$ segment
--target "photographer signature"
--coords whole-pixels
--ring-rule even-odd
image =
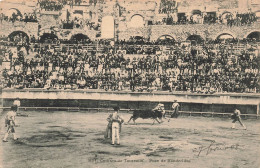
[[[196,156],[200,156],[201,154],[205,153],[205,155],[209,155],[211,153],[215,151],[224,150],[237,150],[239,145],[240,144],[235,144],[228,146],[221,144],[216,144],[215,140],[212,140],[210,144],[207,146],[201,146],[197,148],[195,148],[192,150],[194,154],[195,152],[196,154]]]

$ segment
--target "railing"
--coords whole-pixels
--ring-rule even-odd
[[[84,110],[85,110],[89,112],[91,111],[100,112],[107,112],[114,111],[113,109],[109,108],[93,108],[75,107],[19,107],[19,109],[23,109],[24,111],[31,110],[44,110],[46,111],[61,110],[74,112],[78,112]],[[231,116],[232,113],[228,113],[210,112],[201,112],[183,111],[179,111],[180,115],[187,114],[190,116],[191,116],[194,114],[200,114],[200,116],[206,115],[209,116],[213,117],[219,115],[220,115],[223,117],[227,117]],[[246,118],[249,117],[256,117],[257,120],[260,116],[259,114],[242,114],[240,115]],[[132,112],[137,109],[121,109],[119,110],[128,113],[132,113]],[[171,115],[173,112],[170,110],[164,110],[166,111],[166,115]],[[6,110],[11,108],[9,107],[0,107],[0,109]]]
[[[61,51],[61,50],[63,47],[68,49],[68,50],[80,47],[82,48],[82,50],[94,51],[103,52],[105,48],[104,46],[106,45],[94,44],[95,43],[89,44],[55,44],[41,43],[43,44],[39,43],[32,43],[31,46],[31,48],[34,48],[35,45],[38,45],[37,49],[38,48],[40,48],[45,46],[50,45],[55,48],[55,50]]]

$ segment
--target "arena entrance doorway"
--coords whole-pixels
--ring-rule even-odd
[[[157,40],[157,42],[161,45],[174,45],[175,44],[175,40],[172,36],[168,35],[164,35],[160,36]]]
[[[115,31],[114,23],[114,19],[113,16],[106,16],[102,18],[101,31],[101,37],[104,39],[114,39]]]
[[[129,27],[138,28],[144,27],[145,23],[144,18],[143,16],[139,14],[136,14],[132,16],[129,24]]]
[[[29,37],[25,32],[21,31],[15,31],[11,33],[11,35],[10,33],[8,37],[10,40],[11,41],[19,43],[29,43]]]
[[[40,38],[40,43],[52,43],[57,40],[58,40],[58,37],[53,33],[43,33],[42,37],[41,35]]]
[[[260,41],[260,32],[256,31],[254,32],[252,32],[248,35],[247,36],[248,39],[257,40],[255,41]]]

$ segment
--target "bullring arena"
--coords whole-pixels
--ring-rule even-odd
[[[29,117],[17,116],[17,120],[19,127],[16,128],[18,140],[14,142],[10,137],[8,143],[1,142],[1,161],[2,167],[54,167],[88,167],[162,167],[253,167],[257,168],[259,165],[259,137],[260,133],[257,115],[250,114],[242,116],[243,122],[247,127],[246,131],[238,123],[235,129],[231,129],[230,111],[208,112],[199,111],[195,112],[187,111],[180,111],[181,115],[177,118],[170,118],[170,109],[167,113],[167,117],[162,124],[155,123],[153,126],[153,119],[137,119],[135,124],[127,122],[132,114],[132,109],[149,109],[154,106],[158,102],[148,102],[142,101],[143,92],[129,97],[130,93],[88,92],[81,91],[77,93],[73,91],[67,91],[71,98],[68,100],[67,96],[65,91],[55,91],[43,92],[38,90],[30,91],[23,91],[5,90],[2,94],[4,102],[7,106],[13,102],[12,97],[18,95],[21,99],[21,104],[25,106],[20,108],[21,113]],[[120,137],[121,145],[111,146],[111,141],[104,138],[108,115],[113,111],[113,106],[121,106],[120,113],[125,120]],[[183,110],[191,108],[188,102],[183,103],[188,100],[180,96],[188,97],[188,95],[179,94],[178,98],[182,101],[181,105]],[[105,99],[108,94],[112,100],[89,100],[87,96],[93,97],[93,93],[100,99]],[[33,99],[24,99],[21,97],[29,95],[33,97],[35,94],[43,98],[39,100]],[[60,98],[51,100],[44,99],[44,95],[50,97],[48,94],[55,94]],[[242,107],[240,105],[231,105],[243,109],[248,109],[241,112],[250,111],[248,107]],[[4,136],[5,128],[1,125],[1,137]],[[173,103],[165,101],[160,101],[165,104],[166,110],[168,110],[167,104]],[[132,101],[122,101],[124,95]],[[166,93],[160,93],[158,96],[167,97]],[[82,99],[73,100],[74,94]],[[3,117],[7,109],[4,108],[2,115]],[[192,103],[193,108],[199,105]],[[174,99],[177,95],[169,95]],[[5,118],[1,117],[1,124]],[[192,97],[197,96],[202,96],[193,94]],[[207,101],[213,101],[209,97]],[[62,99],[62,95],[67,99]],[[138,98],[138,102],[133,101]],[[47,103],[50,107],[45,107]],[[224,107],[227,111],[228,106]],[[99,94],[104,94],[101,96],[97,96]],[[76,95],[82,93],[81,96]],[[61,107],[54,107],[58,105]]]
[[[231,129],[231,123],[230,119],[216,118],[190,117],[182,117],[160,124],[151,125],[152,120],[137,120],[138,125],[128,124],[123,126],[121,136],[121,146],[111,146],[110,141],[104,139],[104,135],[106,126],[106,119],[109,113],[102,111],[98,112],[90,112],[82,111],[78,112],[56,111],[43,111],[27,110],[28,117],[18,117],[17,120],[20,125],[17,129],[19,140],[6,143],[1,142],[1,165],[6,168],[13,167],[19,167],[23,168],[32,167],[105,167],[200,167],[255,167],[259,167],[259,121],[250,119],[244,121],[248,128],[246,131],[239,127],[235,130]],[[198,148],[203,147],[208,148],[210,145],[210,151],[204,150],[200,154]],[[131,116],[127,113],[122,113],[123,117],[128,120]],[[1,138],[5,129],[1,126]]]
[[[260,2],[252,0],[101,0],[5,0],[0,3],[0,69],[1,73],[0,88],[0,168],[61,168],[68,167],[107,168],[136,167],[217,168],[260,168],[260,126],[259,122],[260,104],[260,80],[259,76],[260,54]],[[116,132],[121,124],[120,145],[104,137],[109,120],[112,131]],[[151,118],[146,119],[138,118],[135,123],[128,121],[133,114]],[[161,123],[154,123],[154,119],[162,116],[166,114]],[[179,117],[171,116],[178,110]],[[117,107],[121,108],[117,115]],[[15,114],[16,106],[19,110]]]

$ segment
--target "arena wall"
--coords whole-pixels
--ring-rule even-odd
[[[212,39],[215,40],[219,35],[224,34],[229,34],[233,36],[234,38],[243,39],[248,33],[257,29],[258,25],[259,24],[254,24],[250,26],[242,26],[238,27],[238,26],[229,27],[225,25],[217,24],[207,25],[209,24],[197,24],[193,25],[192,24],[188,25],[172,25],[174,26],[168,25],[155,25],[151,26],[151,35],[150,40],[157,40],[160,36],[165,35],[170,35],[176,39],[174,40],[185,41],[191,35],[197,35],[201,36],[204,40],[208,39]]]
[[[217,39],[220,35],[225,34],[229,34],[233,36],[235,38],[241,39],[246,38],[248,34],[255,31],[259,31],[259,27],[258,23],[255,23],[249,26],[248,25],[242,26],[234,26],[230,27],[222,24],[210,24],[212,25],[204,24],[198,24],[176,25],[152,25],[140,28],[128,28],[127,26],[123,25],[119,25],[118,32],[118,36],[119,40],[127,40],[132,36],[140,36],[155,41],[161,36],[164,35],[169,35],[173,37],[177,41],[186,41],[189,36],[192,35],[198,35],[205,40],[207,39],[211,39],[213,40]]]
[[[10,35],[11,33],[17,31],[21,31],[27,34],[29,36],[27,37],[33,36],[38,37],[38,23],[33,23],[17,22],[12,23],[10,22],[2,22],[0,25],[0,35],[3,36],[3,35],[6,36]]]
[[[255,31],[259,32],[259,24],[255,23],[249,26],[237,26],[229,27],[225,25],[217,24],[207,25],[209,24],[197,24],[191,25],[193,24],[181,25],[152,25],[140,28],[129,28],[123,24],[119,24],[118,33],[118,40],[128,40],[132,36],[140,36],[144,38],[149,39],[153,41],[157,40],[160,36],[165,35],[169,35],[173,37],[177,41],[185,41],[191,35],[198,35],[205,40],[210,39],[214,40],[222,34],[230,34],[235,38],[242,39],[247,37],[250,33]],[[0,30],[0,35],[8,35],[16,31],[22,31],[26,33],[29,37],[32,36],[38,37],[38,23],[34,23],[16,22],[13,23],[9,22],[3,22],[0,26],[1,32]],[[96,37],[97,32],[93,30],[84,29],[84,30],[79,29],[71,30],[63,29],[59,29],[59,32],[55,32],[59,39],[70,39],[74,34],[82,33],[88,36],[93,41]],[[44,30],[50,31],[50,27],[54,24],[55,20],[52,16],[44,15],[41,22],[42,28],[40,35],[46,31]]]
[[[209,112],[228,113],[232,112],[235,108],[239,108],[243,114],[259,114],[260,95],[250,94],[200,94],[178,93],[161,92],[151,93],[129,92],[109,92],[84,90],[74,91],[62,91],[52,90],[46,91],[34,89],[35,90],[2,90],[3,107],[7,107],[11,105],[16,97],[20,97],[23,107],[73,107],[96,108],[110,108],[117,105],[125,109],[150,109],[160,102],[165,104],[167,110],[170,110],[172,102],[176,99],[180,102],[182,111],[199,112]]]

